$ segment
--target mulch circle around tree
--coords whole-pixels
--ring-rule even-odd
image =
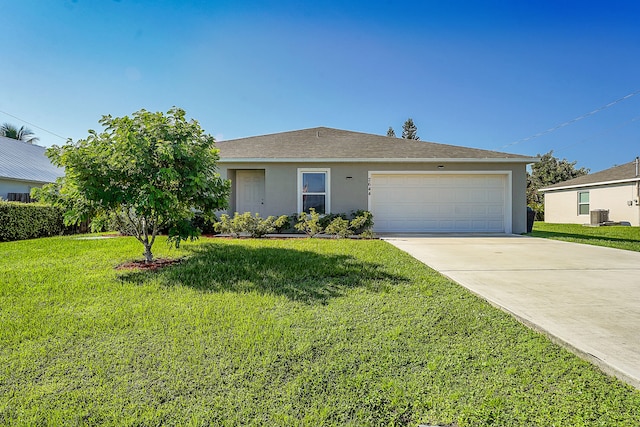
[[[151,271],[155,271],[168,266],[180,263],[183,259],[179,258],[175,259],[158,258],[149,263],[143,260],[129,261],[122,264],[116,266],[116,270],[132,270]]]

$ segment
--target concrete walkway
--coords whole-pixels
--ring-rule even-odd
[[[387,235],[383,239],[406,252],[497,306],[511,313],[524,322],[615,376],[640,389],[640,253],[587,245],[521,236],[399,236]]]

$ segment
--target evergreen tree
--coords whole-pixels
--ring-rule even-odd
[[[414,123],[412,119],[413,118],[408,118],[403,125],[402,139],[407,139],[417,140],[421,139],[417,136],[417,128]]]
[[[390,125],[389,127],[386,136],[389,137],[394,137],[395,139],[396,135],[394,130]]]

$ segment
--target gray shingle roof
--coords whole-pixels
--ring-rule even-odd
[[[636,176],[636,172],[635,159],[634,161],[591,174],[586,175],[551,185],[540,190],[544,191],[569,187],[577,187],[589,185],[594,185],[602,183],[620,181],[640,181],[640,177]]]
[[[428,142],[403,139],[323,127],[307,129],[217,142],[216,145],[220,150],[221,161],[238,161],[259,159],[268,160],[283,160],[312,161],[316,159],[366,161],[395,159],[400,160],[461,160],[474,161],[505,160],[528,163],[536,161],[530,157],[520,155]]]
[[[0,136],[0,178],[42,183],[54,182],[57,177],[64,176],[64,169],[54,166],[46,156],[44,147],[27,143],[13,139]]]

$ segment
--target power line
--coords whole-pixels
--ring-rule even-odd
[[[570,120],[543,131],[531,136],[524,138],[498,148],[502,149],[524,142],[528,141],[533,139],[547,134],[574,123],[608,108],[620,102],[636,95],[640,94],[640,90],[638,90],[629,94],[628,94],[623,97],[611,102],[592,111]]]
[[[29,125],[46,132],[63,140],[67,142],[68,138],[63,137],[57,134],[25,120],[11,114],[4,111],[0,110],[0,112],[13,118],[21,121],[28,124]]]
[[[562,151],[562,150],[585,142],[597,138],[601,137],[610,133],[613,131],[620,129],[636,121],[640,120],[640,115],[634,117],[631,119],[622,123],[622,124],[610,127],[597,134],[590,136],[592,137],[585,138],[579,141],[566,145],[554,150],[555,151]]]

